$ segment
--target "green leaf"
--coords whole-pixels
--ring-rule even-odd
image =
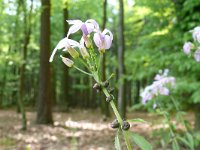
[[[152,145],[143,137],[138,134],[132,133],[131,136],[134,142],[143,150],[153,150],[152,147]]]
[[[190,148],[193,149],[194,149],[194,141],[193,137],[190,133],[186,133],[186,136],[189,142]]]
[[[119,133],[118,131],[115,137],[115,142],[114,143],[116,150],[121,150],[121,148],[119,138]]]
[[[140,122],[147,123],[145,120],[139,118],[127,120],[129,122]]]
[[[175,150],[180,150],[179,146],[177,142],[178,141],[173,141],[172,144],[172,149]]]
[[[189,147],[190,147],[190,143],[184,138],[182,137],[178,137],[179,140],[183,143]]]
[[[179,137],[177,138],[192,150],[194,150],[194,143],[193,136],[191,135],[192,134],[186,133],[186,137]]]

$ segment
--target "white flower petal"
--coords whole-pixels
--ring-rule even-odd
[[[97,47],[100,48],[101,46],[101,40],[99,34],[100,33],[95,33],[93,37],[93,39]]]
[[[68,24],[72,25],[70,24],[79,24],[84,23],[80,20],[66,20],[68,23]]]
[[[68,41],[67,43],[68,39],[66,38],[65,38],[60,41],[59,42],[55,48],[54,49],[50,57],[49,62],[52,62],[53,60],[53,58],[57,50],[60,49],[68,47]]]
[[[113,35],[111,31],[107,29],[103,29],[105,30],[101,33],[105,35],[108,33],[110,34],[108,35],[112,38],[110,39],[113,40]]]
[[[84,23],[89,23],[93,24],[95,29],[99,30],[99,26],[97,22],[93,19],[89,19]]]
[[[69,37],[69,35],[74,33],[78,31],[81,27],[83,23],[81,22],[82,23],[78,23],[71,26],[68,31],[67,37]]]
[[[68,39],[67,42],[68,44],[75,47],[79,47],[80,43],[78,43],[78,42],[74,40]]]
[[[112,41],[110,36],[109,35],[105,35],[105,49],[109,49],[111,47]]]

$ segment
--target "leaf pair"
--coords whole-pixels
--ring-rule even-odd
[[[153,150],[152,146],[145,138],[138,134],[131,132],[129,132],[129,136],[135,144],[141,148],[143,150]],[[116,150],[121,150],[120,142],[119,137],[120,135],[118,131],[115,137],[115,146]]]

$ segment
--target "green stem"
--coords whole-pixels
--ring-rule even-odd
[[[180,121],[184,126],[186,130],[187,133],[189,129],[188,129],[187,125],[186,125],[184,120],[181,114],[179,115]],[[177,112],[181,111],[180,110],[176,101],[174,98],[174,97],[171,96],[171,99],[173,103],[175,106]]]
[[[88,67],[87,63],[85,63],[83,59],[79,57],[78,60],[89,70],[90,70],[89,65]]]
[[[103,87],[102,89],[103,93],[107,96],[105,97],[111,96],[113,97],[113,100],[110,101],[110,104],[117,119],[120,124],[120,125],[122,128],[123,120],[120,114],[119,115],[119,111],[118,111],[116,106],[114,102],[114,97],[115,96],[111,95],[105,87]],[[128,131],[123,131],[125,130],[121,129],[123,132],[125,142],[128,150],[132,150],[131,145],[129,140],[129,136]],[[95,76],[93,76],[96,81],[96,82],[101,84],[102,82],[99,77],[98,74],[98,72],[92,74]]]
[[[94,76],[93,75],[81,69],[74,65],[73,66],[74,68],[83,73],[90,76]]]
[[[178,144],[175,133],[174,132],[171,126],[171,123],[169,118],[166,114],[166,111],[163,110],[161,106],[160,107],[160,108],[163,113],[164,118],[166,119],[167,123],[169,126],[170,133],[172,138],[175,142],[177,144],[178,146]]]

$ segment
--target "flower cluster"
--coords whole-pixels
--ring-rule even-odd
[[[200,45],[199,47],[200,41],[200,27],[196,27],[190,32],[192,32],[192,36],[194,41],[193,43],[191,42],[185,42],[185,44],[183,46],[183,51],[186,55],[190,55],[192,52],[194,56],[194,59],[198,62],[200,62]]]
[[[158,95],[169,95],[169,90],[168,85],[171,85],[169,86],[174,87],[175,85],[175,78],[171,76],[168,76],[168,69],[165,69],[162,74],[157,74],[154,79],[156,80],[152,83],[152,85],[147,86],[144,90],[141,95],[142,99],[142,103],[144,104],[148,101],[152,99],[154,97]]]
[[[53,51],[49,61],[52,62],[55,54],[58,49],[63,49],[63,51],[67,51],[74,59],[79,57],[80,55],[84,58],[82,59],[87,59],[90,57],[90,53],[87,50],[87,48],[91,49],[93,44],[90,38],[92,34],[93,36],[93,40],[98,49],[100,53],[104,53],[105,51],[106,50],[110,48],[112,43],[113,38],[113,34],[107,29],[104,29],[103,32],[99,29],[99,25],[98,24],[95,20],[91,19],[90,19],[85,22],[83,22],[80,20],[67,20],[68,24],[71,25],[68,31],[67,36],[59,42]],[[82,36],[79,42],[76,41],[68,38],[70,35],[75,33],[79,31],[80,29],[82,32]],[[72,67],[74,63],[71,59],[61,56],[61,57],[63,61],[68,67]],[[80,51],[80,54],[79,53],[78,51]]]

